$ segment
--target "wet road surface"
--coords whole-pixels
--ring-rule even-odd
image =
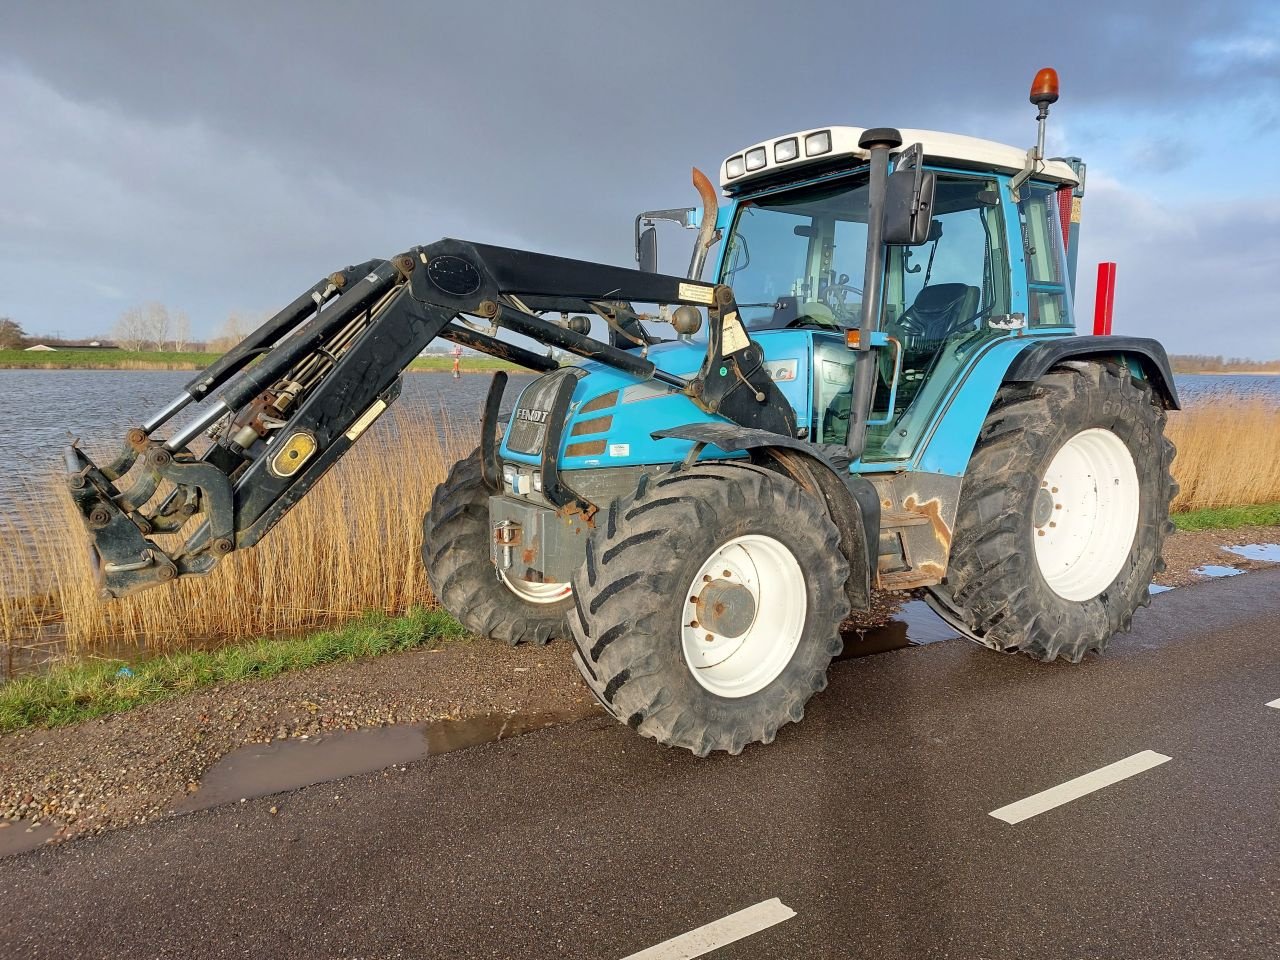
[[[1264,571],[1162,593],[1105,657],[1074,667],[1001,656],[962,641],[940,642],[836,663],[830,688],[772,746],[705,761],[643,741],[613,721],[592,719],[344,780],[214,809],[0,861],[0,956],[602,957],[664,960],[741,936],[709,955],[715,958],[1271,957],[1280,944],[1280,571]]]

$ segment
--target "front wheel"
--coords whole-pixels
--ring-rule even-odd
[[[839,548],[839,534],[823,506],[788,478],[747,465],[717,462],[643,481],[633,496],[613,502],[586,543],[586,560],[572,584],[577,614],[569,616],[576,647],[574,662],[606,710],[650,738],[703,755],[713,751],[740,752],[748,742],[771,742],[782,725],[802,719],[806,702],[826,685],[826,670],[843,645],[837,628],[850,609],[843,590],[850,570]]]
[[[479,450],[454,465],[445,481],[436,490],[429,513],[424,517],[422,554],[430,586],[438,601],[474,635],[498,639],[513,645],[524,642],[543,643],[568,636],[567,614],[573,607],[568,583],[538,583],[515,579],[497,573],[490,557],[489,491],[483,483]]]
[[[936,609],[971,636],[998,650],[1020,650],[1037,659],[1080,661],[1088,651],[1101,651],[1114,633],[1129,629],[1133,611],[1149,602],[1149,583],[1164,567],[1161,554],[1170,525],[1168,506],[1177,489],[1169,473],[1174,450],[1163,434],[1165,414],[1148,385],[1114,364],[1071,362],[1054,369],[1032,386],[1004,386],[985,422],[963,483],[946,580],[931,590]]]

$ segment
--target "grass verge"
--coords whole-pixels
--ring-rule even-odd
[[[288,639],[264,639],[211,651],[177,652],[127,666],[121,661],[75,663],[55,668],[47,674],[20,678],[0,687],[0,733],[28,727],[56,727],[178,696],[214,684],[252,678],[263,679],[307,667],[411,649],[467,636],[461,625],[443,610],[415,608],[402,617],[391,617],[379,613],[369,614],[337,628]]]
[[[1260,504],[1208,508],[1173,514],[1171,518],[1178,530],[1191,531],[1218,529],[1230,529],[1246,526],[1280,526],[1280,503]]]

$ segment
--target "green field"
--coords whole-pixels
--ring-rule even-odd
[[[164,352],[84,349],[30,352],[19,350],[0,350],[0,369],[86,369],[109,370],[201,370],[213,363],[220,354],[199,352]],[[482,355],[463,356],[461,367],[463,372],[482,372],[523,369],[510,362]],[[408,369],[412,371],[447,372],[452,369],[452,356],[431,356],[416,358]]]
[[[1246,526],[1280,526],[1280,503],[1262,504],[1208,508],[1174,514],[1171,518],[1178,529],[1187,531],[1221,529],[1230,529]]]
[[[462,372],[487,372],[501,370],[517,371],[526,369],[508,361],[484,355],[469,355],[462,358],[461,367]],[[452,370],[452,356],[420,356],[413,361],[407,370],[414,372],[448,372]]]
[[[78,349],[32,352],[17,350],[0,350],[0,368],[19,369],[97,369],[120,370],[201,370],[217,359],[218,354],[198,352],[172,352]]]

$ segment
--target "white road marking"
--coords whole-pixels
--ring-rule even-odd
[[[1280,698],[1279,698],[1266,704],[1265,706],[1280,709]]]
[[[1010,824],[1016,824],[1137,774],[1169,761],[1170,757],[1146,750],[1026,798],[992,811],[989,815]]]
[[[754,905],[654,946],[628,956],[623,960],[691,960],[747,937],[793,917],[797,914],[776,897]]]

